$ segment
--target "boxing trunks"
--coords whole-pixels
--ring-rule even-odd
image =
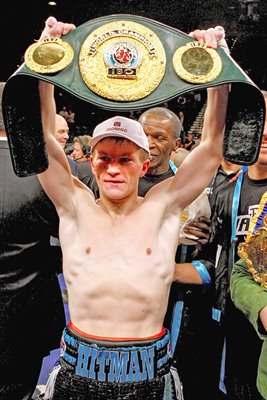
[[[85,334],[76,328],[71,322],[63,331],[61,346],[61,354],[53,384],[53,388],[46,391],[45,399],[62,400],[70,399],[89,400],[153,400],[183,400],[182,390],[177,371],[171,366],[170,349],[170,333],[165,329],[158,335],[141,340],[132,339],[110,340],[105,338],[100,340],[90,335]]]

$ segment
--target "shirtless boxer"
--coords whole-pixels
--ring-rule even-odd
[[[40,80],[39,88],[43,129],[49,160],[49,168],[38,176],[44,189],[55,205],[60,219],[60,239],[63,255],[63,270],[68,290],[71,322],[64,331],[62,339],[62,354],[55,382],[50,398],[57,399],[75,398],[79,392],[79,399],[165,399],[182,399],[181,389],[176,385],[178,375],[171,365],[169,350],[169,332],[162,326],[168,302],[169,292],[174,273],[174,261],[179,234],[179,213],[200,194],[207,185],[222,159],[222,147],[229,87],[223,85],[209,92],[201,144],[187,157],[175,175],[150,189],[144,198],[138,197],[137,191],[139,178],[144,176],[149,166],[149,147],[147,138],[139,122],[120,116],[111,118],[99,124],[93,132],[91,162],[100,192],[100,198],[96,201],[90,190],[71,174],[64,152],[54,138],[56,110],[53,85]],[[215,49],[223,34],[222,28],[217,27],[202,31],[193,31],[192,37],[205,42]],[[64,24],[51,17],[46,21],[46,28],[42,35],[61,36],[74,28],[73,24]]]

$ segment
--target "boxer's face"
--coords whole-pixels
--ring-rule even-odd
[[[96,177],[101,195],[113,200],[121,200],[126,199],[133,194],[137,196],[138,183],[140,177],[145,175],[149,165],[149,160],[144,158],[142,149],[141,149],[133,143],[127,140],[119,141],[119,142],[112,138],[101,140],[96,146],[91,157],[92,169]]]

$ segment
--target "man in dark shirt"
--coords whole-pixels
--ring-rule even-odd
[[[211,321],[204,329],[209,342],[207,360],[210,366],[206,378],[213,393],[208,399],[258,400],[263,399],[257,389],[256,384],[258,365],[262,342],[253,327],[242,312],[236,308],[230,296],[230,278],[233,266],[238,259],[238,245],[244,241],[249,229],[250,222],[258,210],[260,201],[267,188],[267,118],[264,125],[262,141],[258,158],[254,164],[241,168],[241,173],[234,177],[234,182],[229,181],[222,185],[218,186],[212,197],[213,204],[211,217],[212,223],[212,231],[210,241],[203,249],[199,264],[214,272],[214,293],[211,305]],[[267,106],[267,91],[262,91],[265,101]]]

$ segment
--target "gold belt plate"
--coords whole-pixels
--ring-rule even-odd
[[[198,84],[203,83],[207,83],[212,81],[218,77],[221,71],[222,67],[222,62],[221,58],[216,50],[211,48],[208,48],[206,44],[198,42],[190,42],[185,45],[178,48],[175,52],[173,56],[173,66],[178,76],[184,80],[190,83],[194,83]]]
[[[130,21],[121,20],[106,24],[94,30],[85,40],[81,48],[79,58],[79,66],[82,78],[88,88],[98,95],[111,100],[122,101],[134,101],[146,97],[157,88],[165,74],[166,66],[166,57],[164,48],[160,40],[154,32],[141,24]]]
[[[263,226],[257,229],[254,233],[247,237],[246,241],[239,244],[238,249],[238,255],[246,261],[247,267],[252,275],[253,279],[267,289],[267,214],[263,218]]]
[[[66,42],[59,38],[51,37],[52,38],[47,38],[33,44],[28,47],[25,53],[25,63],[29,69],[35,72],[39,73],[48,74],[57,72],[62,70],[68,66],[72,61],[74,53],[73,49],[70,44]]]

